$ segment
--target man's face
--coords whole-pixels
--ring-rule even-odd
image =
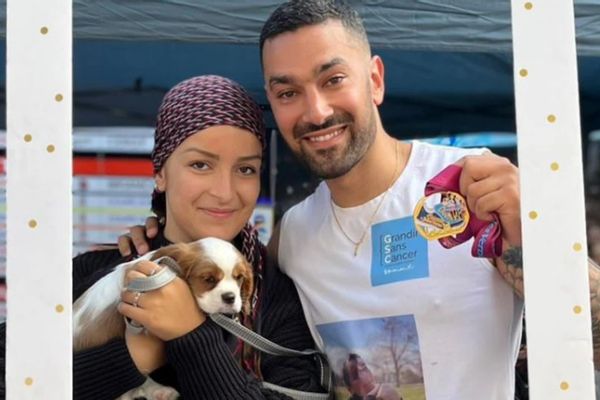
[[[266,41],[263,50],[263,66],[266,92],[280,131],[292,151],[317,175],[325,179],[333,179],[345,174],[360,161],[374,140],[377,129],[376,106],[381,103],[383,96],[383,66],[379,58],[370,59],[366,46],[344,28],[340,21],[329,20],[321,24],[303,27],[293,32],[286,32]]]

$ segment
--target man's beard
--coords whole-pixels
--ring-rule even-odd
[[[367,122],[362,128],[358,126],[354,123],[354,119],[349,113],[336,114],[328,119],[321,125],[308,124],[298,125],[294,128],[294,138],[299,138],[306,134],[316,131],[326,129],[336,125],[345,125],[349,136],[348,142],[343,149],[336,146],[326,149],[322,149],[308,152],[301,143],[300,150],[295,152],[296,157],[309,168],[309,170],[320,178],[328,180],[337,178],[342,176],[349,172],[362,158],[370,147],[375,138],[376,126],[374,115],[372,109]]]

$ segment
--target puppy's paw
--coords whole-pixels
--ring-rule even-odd
[[[152,393],[150,398],[148,399],[151,400],[177,400],[179,397],[179,393],[174,389],[170,387],[163,386],[163,387],[157,389]]]
[[[179,397],[179,393],[173,388],[159,384],[154,381],[149,377],[143,386],[146,396],[147,400],[177,400]]]
[[[148,378],[143,385],[124,394],[116,400],[175,400],[179,399],[179,393],[173,388],[159,384],[154,381],[150,378]]]

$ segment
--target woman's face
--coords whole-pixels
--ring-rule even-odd
[[[211,236],[230,241],[238,234],[251,216],[260,192],[260,172],[262,152],[261,143],[255,135],[240,128],[223,125],[211,127],[193,134],[180,144],[170,156],[155,177],[157,189],[166,193],[166,215],[165,236],[172,242],[188,242]]]

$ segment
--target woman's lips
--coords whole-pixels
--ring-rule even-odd
[[[227,218],[234,214],[235,210],[229,209],[224,209],[206,208],[202,208],[203,211],[213,217],[222,219]]]

